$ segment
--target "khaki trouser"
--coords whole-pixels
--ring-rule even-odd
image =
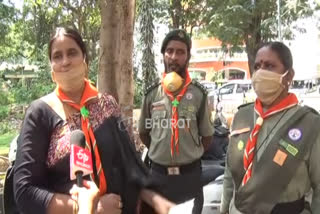
[[[229,212],[229,214],[245,214],[243,213],[238,210],[237,209],[234,204],[234,199],[233,197],[230,203]],[[300,214],[312,214],[312,213],[309,209],[305,208]],[[249,214],[253,214],[255,213],[251,213]]]

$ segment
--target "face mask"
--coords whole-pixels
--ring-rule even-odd
[[[254,73],[252,79],[252,84],[257,96],[261,101],[264,104],[269,105],[273,103],[280,95],[283,91],[285,87],[282,83],[282,80],[284,76],[288,73],[288,71],[283,74],[279,74],[274,72],[262,69],[260,69]]]
[[[73,91],[78,90],[83,86],[86,73],[87,67],[85,62],[82,62],[77,66],[71,69],[66,72],[55,72],[54,69],[51,73],[53,81],[64,91]]]
[[[166,73],[165,79],[164,77],[163,82],[164,86],[168,91],[173,92],[177,91],[182,85],[183,84],[183,80],[180,75],[179,75],[175,72],[171,72],[167,74]]]

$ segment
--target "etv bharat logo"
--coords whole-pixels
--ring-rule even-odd
[[[149,129],[156,128],[166,128],[170,129],[172,125],[177,127],[178,128],[183,128],[190,127],[191,123],[191,119],[189,118],[180,118],[177,120],[176,120],[169,118],[158,119],[146,118],[145,121],[145,128]],[[127,129],[127,127],[131,127],[134,129],[132,130],[138,131],[138,120],[133,118],[134,117],[131,117],[127,118],[121,118],[123,119],[119,120],[118,125],[119,129],[123,131]]]
[[[77,158],[83,162],[84,164],[89,160],[89,156],[83,152],[85,151],[81,149],[77,154]]]

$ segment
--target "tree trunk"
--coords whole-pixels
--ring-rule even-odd
[[[100,93],[106,92],[110,94],[118,101],[119,101],[118,93],[117,76],[119,72],[120,65],[119,58],[119,48],[120,22],[120,8],[117,0],[100,0],[101,19],[100,42],[99,72],[98,73],[98,89]]]
[[[249,42],[246,41],[245,43],[246,45],[246,50],[248,59],[248,63],[250,76],[251,78],[254,70],[254,68],[255,52],[253,48],[251,46],[250,48]]]
[[[254,71],[254,66],[255,56],[258,49],[262,42],[261,31],[260,26],[261,28],[261,15],[258,15],[252,18],[252,23],[249,27],[246,35],[245,36],[245,40],[246,50],[248,58],[248,64],[251,78]]]
[[[177,29],[182,27],[181,20],[182,9],[181,0],[173,0],[172,3],[172,5],[168,8],[170,8],[169,13],[171,15],[172,25],[173,28],[177,28]]]
[[[135,0],[100,0],[101,14],[100,50],[98,81],[98,88],[100,92],[106,92],[115,97],[120,106],[122,116],[127,123],[129,131],[132,137],[132,120],[131,120],[133,112],[133,65],[132,61],[133,55],[133,36],[134,26],[135,4]]]
[[[120,74],[118,78],[118,88],[119,104],[121,108],[122,115],[127,118],[132,118],[133,108],[133,93],[134,89],[133,84],[133,64],[132,60],[133,56],[133,37],[134,27],[135,5],[135,0],[122,0],[121,9],[122,14],[121,15],[121,22],[120,20],[121,25],[120,30],[121,28],[120,41],[120,59],[119,57],[120,65]]]

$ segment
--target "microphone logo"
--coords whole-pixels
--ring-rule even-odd
[[[75,172],[80,171],[84,172],[83,173],[83,175],[86,175],[92,173],[93,170],[92,165],[92,161],[91,152],[76,145],[72,144],[71,146],[70,161],[70,178],[71,180],[75,179]]]
[[[80,149],[77,154],[78,159],[81,160],[82,160],[83,164],[84,164],[89,160],[89,156],[85,153],[83,152],[85,151]]]

